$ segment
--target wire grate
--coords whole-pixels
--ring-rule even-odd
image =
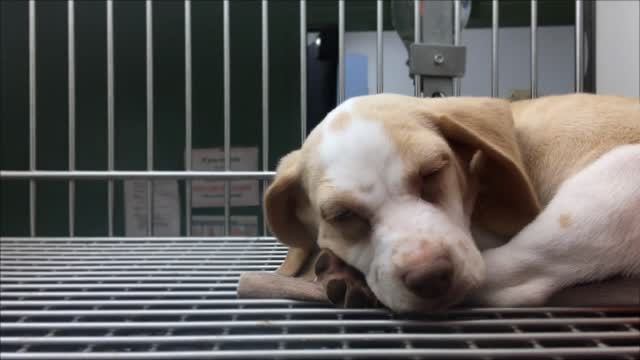
[[[113,359],[290,358],[432,358],[495,359],[516,358],[539,359],[589,358],[600,359],[640,359],[640,308],[531,308],[461,309],[419,318],[399,317],[381,309],[336,309],[320,304],[275,299],[269,300],[236,299],[235,290],[240,273],[244,271],[273,271],[287,252],[274,238],[106,238],[4,238],[0,244],[1,294],[1,359]]]

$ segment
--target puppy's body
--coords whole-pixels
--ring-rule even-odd
[[[265,197],[266,214],[274,234],[291,248],[280,272],[289,275],[299,274],[317,247],[328,248],[365,275],[368,284],[381,302],[398,312],[439,310],[459,302],[466,296],[470,303],[503,306],[543,304],[566,287],[588,280],[597,280],[620,274],[640,277],[640,193],[636,179],[640,178],[640,144],[640,133],[640,105],[636,100],[590,95],[567,95],[513,103],[497,99],[477,98],[421,99],[394,95],[380,95],[351,99],[331,112],[309,137],[302,149],[287,156],[278,167],[278,176]],[[490,245],[472,237],[472,228],[499,240]],[[570,294],[556,297],[571,300]]]

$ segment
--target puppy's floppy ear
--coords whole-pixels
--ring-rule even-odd
[[[297,149],[282,158],[277,168],[275,180],[266,191],[264,197],[264,212],[266,220],[272,233],[283,243],[289,246],[287,257],[276,272],[288,276],[298,276],[307,267],[311,257],[316,251],[315,236],[305,224],[300,220],[298,214],[305,206],[309,207],[309,202],[301,182],[301,152]]]
[[[481,150],[483,155],[482,168],[478,170],[480,180],[484,190],[479,193],[474,211],[473,218],[494,232],[505,235],[512,235],[535,218],[541,208],[540,203],[524,165],[517,141],[509,101],[490,98],[461,98],[425,100],[427,109],[440,132],[448,141]]]

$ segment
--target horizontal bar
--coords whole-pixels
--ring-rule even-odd
[[[173,282],[169,283],[154,283],[150,282],[141,284],[136,282],[130,283],[77,283],[73,284],[69,283],[61,284],[0,284],[0,290],[10,290],[14,289],[19,290],[33,289],[46,290],[69,289],[110,289],[117,288],[122,289],[165,288],[198,288],[213,289],[222,288],[229,289],[238,287],[236,281],[229,283],[177,283]],[[3,311],[3,315],[8,314]]]
[[[389,327],[393,328],[407,326],[444,327],[458,326],[475,327],[484,327],[490,325],[509,326],[530,325],[539,325],[543,326],[554,325],[566,325],[565,323],[538,321],[542,319],[525,319],[509,320],[492,320],[494,323],[489,323],[485,320],[459,320],[441,321],[427,320],[423,321],[417,320],[308,320],[303,321],[293,320],[271,320],[267,322],[251,320],[219,321],[138,321],[116,322],[100,322],[96,321],[84,322],[33,322],[3,323],[3,328],[16,330],[56,328],[61,330],[78,329],[100,329],[104,328],[115,329],[196,329],[227,328],[253,328],[257,327],[264,328],[312,328],[343,327],[347,328],[356,327],[360,328],[373,327]],[[570,323],[576,325],[616,325],[624,322],[615,319],[583,318],[576,318]]]
[[[5,360],[24,359],[70,360],[77,359],[147,359],[230,359],[245,358],[249,359],[280,358],[303,359],[316,359],[320,353],[323,358],[339,359],[356,357],[370,359],[374,358],[378,359],[399,358],[418,356],[425,356],[436,357],[440,359],[456,359],[461,357],[482,359],[487,357],[507,359],[512,359],[522,356],[530,357],[535,356],[589,357],[607,355],[622,355],[637,354],[637,346],[621,346],[619,347],[596,347],[592,348],[576,347],[536,348],[523,349],[519,348],[485,349],[472,348],[464,349],[418,349],[414,348],[396,349],[336,349],[284,350],[216,350],[181,351],[127,352],[80,352],[76,353],[64,352],[8,353],[1,353],[0,357]]]
[[[29,265],[48,264],[57,264],[80,265],[85,264],[89,265],[94,264],[132,264],[136,266],[139,264],[187,264],[191,263],[198,264],[205,260],[210,264],[229,264],[229,266],[243,264],[278,264],[282,261],[276,260],[241,260],[233,261],[209,260],[209,257],[197,255],[194,257],[185,257],[185,259],[173,259],[166,257],[144,259],[136,257],[137,258],[119,260],[117,259],[102,258],[104,259],[97,258],[93,261],[85,260],[73,260],[69,259],[61,260],[56,259],[50,260],[30,260],[26,261],[10,260],[3,260],[2,265],[9,265],[13,264],[18,265],[22,263],[28,263]]]
[[[265,306],[282,305],[308,305],[310,304],[319,305],[312,302],[308,302],[280,299],[235,299],[231,300],[225,299],[184,299],[174,300],[164,299],[132,300],[117,299],[113,300],[13,300],[3,300],[2,305],[7,307],[46,306],[98,306],[129,305],[138,306],[177,305],[181,306],[192,305],[196,305],[200,306],[205,305],[232,306],[257,305]]]
[[[80,297],[84,298],[105,297],[116,297],[120,298],[133,297],[155,297],[159,296],[168,297],[231,297],[235,298],[237,295],[236,291],[193,291],[171,290],[164,290],[160,291],[89,291],[60,291],[52,292],[30,291],[17,291],[5,292],[1,294],[1,298],[18,297],[44,297],[48,298],[55,297]]]
[[[313,315],[317,316],[332,315],[377,315],[385,317],[391,315],[386,309],[365,309],[325,308],[311,307],[304,308],[212,309],[105,309],[19,310],[3,310],[2,315],[7,316],[27,317],[92,316],[173,316],[196,315],[236,315],[240,316],[255,315]],[[527,318],[493,319],[453,320],[441,320],[430,318],[423,320],[406,320],[402,319],[394,320],[305,320],[301,323],[307,326],[437,326],[525,326],[574,325],[601,325],[640,324],[640,317],[590,318],[575,317],[573,318]],[[296,326],[300,321],[273,320],[268,322],[270,326]],[[226,322],[223,323],[216,326],[226,326]],[[261,327],[267,324],[260,324]]]
[[[331,315],[342,314],[359,315],[366,314],[370,315],[379,314],[388,314],[387,310],[379,309],[355,309],[333,308],[280,308],[270,309],[259,308],[255,309],[119,309],[115,310],[109,309],[92,309],[80,310],[76,309],[50,310],[2,310],[2,316],[21,316],[36,317],[43,316],[47,317],[64,316],[172,316],[195,315],[237,315],[241,316],[252,315],[299,315],[303,314],[308,315]]]
[[[224,275],[229,276],[234,275],[238,276],[243,272],[239,271],[195,271],[197,270],[190,271],[186,270],[178,271],[159,271],[135,270],[118,271],[61,271],[57,272],[47,271],[19,271],[13,272],[4,270],[3,275],[24,277],[31,276],[44,276],[46,280],[50,276],[107,276],[130,275],[134,275],[145,274],[151,276],[161,275],[166,276],[172,275],[177,276],[197,275],[201,276],[205,275],[210,276],[220,276]]]
[[[64,259],[73,262],[83,260],[99,260],[99,261],[123,259],[140,259],[144,261],[152,259],[154,260],[163,259],[201,259],[209,261],[218,260],[211,263],[241,262],[246,263],[256,263],[259,261],[271,262],[275,260],[281,260],[282,256],[250,256],[252,255],[227,257],[222,260],[216,255],[211,253],[199,254],[172,254],[168,255],[156,254],[128,255],[115,255],[109,256],[105,254],[95,255],[61,255],[53,256],[47,253],[40,255],[8,255],[4,254],[0,255],[0,259],[13,261],[22,260],[28,260],[32,264],[31,260],[37,260],[40,262],[44,260],[48,262],[61,260]]]
[[[51,242],[63,241],[78,242],[99,242],[99,243],[124,241],[128,243],[137,241],[154,242],[170,242],[174,241],[179,242],[183,241],[218,242],[233,242],[256,241],[264,241],[271,242],[276,241],[276,237],[238,237],[240,236],[230,237],[215,236],[207,237],[203,236],[181,237],[173,237],[169,236],[163,237],[106,237],[92,237],[80,236],[78,237],[0,237],[0,241],[15,241],[21,243],[25,241],[33,240]]]
[[[22,262],[10,261],[3,261],[0,269],[4,270],[13,268],[16,269],[48,269],[53,270],[57,268],[66,269],[80,268],[85,269],[106,269],[110,268],[139,269],[160,269],[169,267],[173,269],[182,268],[187,269],[191,268],[224,269],[234,269],[257,270],[275,269],[278,264],[262,265],[250,265],[230,264],[224,263],[212,265],[200,265],[203,261],[175,261],[171,262],[163,261],[149,261],[140,266],[134,262],[113,262],[105,263],[95,262],[84,264],[75,263],[64,266],[65,262],[57,262],[50,265],[44,264],[30,265],[24,266]]]
[[[590,332],[578,333],[556,332],[547,332],[545,333],[488,333],[444,334],[420,334],[406,333],[396,334],[392,333],[388,334],[363,333],[359,334],[303,334],[255,335],[182,335],[160,336],[65,336],[61,337],[49,336],[9,336],[1,338],[2,343],[18,345],[23,344],[116,344],[171,344],[225,342],[313,342],[336,341],[440,341],[480,341],[489,340],[512,341],[543,340],[591,340],[595,338],[602,339],[612,339],[621,340],[637,338],[638,334],[633,332]]]
[[[143,282],[145,281],[152,285],[154,281],[174,281],[179,282],[197,281],[201,282],[205,281],[214,282],[212,281],[223,282],[238,282],[240,275],[232,276],[212,276],[206,275],[194,276],[193,274],[187,275],[157,276],[152,272],[147,276],[94,276],[90,277],[82,276],[72,276],[28,277],[4,276],[0,279],[4,282],[20,282],[21,284],[28,283],[38,283],[44,288],[51,286],[45,282],[63,282],[67,283],[82,282],[90,282],[95,281],[104,282],[115,281],[122,282],[126,281],[135,282],[139,281]],[[121,285],[117,283],[109,283],[109,285]]]
[[[36,254],[40,253],[53,255],[70,253],[75,254],[135,254],[139,253],[144,254],[168,254],[197,253],[215,251],[215,255],[212,256],[223,258],[251,253],[251,256],[268,255],[285,255],[287,251],[285,248],[280,248],[269,250],[270,247],[258,246],[251,246],[250,250],[245,247],[227,248],[223,246],[183,247],[185,246],[173,247],[152,247],[146,250],[143,245],[135,247],[87,247],[83,248],[71,247],[53,247],[42,249],[38,249],[35,247],[20,247],[14,248],[4,247],[0,248],[0,252],[5,252],[5,254]]]
[[[15,270],[59,270],[70,269],[68,270],[89,269],[96,270],[98,269],[107,270],[124,269],[122,270],[146,269],[150,270],[167,269],[177,270],[178,269],[183,269],[187,270],[194,269],[231,270],[252,270],[269,271],[274,270],[278,267],[276,265],[266,266],[244,265],[245,266],[227,265],[197,265],[180,263],[182,264],[162,265],[150,265],[128,266],[124,266],[120,264],[75,266],[74,267],[61,265],[53,266],[45,265],[29,266],[19,265],[7,266],[3,264],[0,267],[0,271]]]
[[[145,179],[160,179],[164,180],[187,179],[191,180],[196,179],[235,180],[270,180],[275,176],[275,172],[247,171],[44,171],[40,170],[34,171],[3,171],[0,171],[0,179],[45,180],[122,180]]]
[[[104,257],[130,257],[132,256],[145,258],[149,256],[167,256],[190,255],[202,253],[208,253],[208,258],[217,259],[261,259],[265,258],[268,259],[272,258],[280,259],[286,255],[286,250],[276,252],[270,251],[254,251],[250,250],[242,251],[236,251],[231,253],[219,251],[214,248],[206,250],[197,249],[196,251],[192,250],[160,251],[148,250],[143,249],[138,252],[128,250],[119,252],[91,251],[87,252],[67,251],[42,251],[38,257],[38,251],[19,251],[2,249],[3,257],[8,258],[43,257],[65,258],[70,257],[74,258],[83,257],[93,257],[97,256]],[[210,253],[213,249],[216,253]]]
[[[145,249],[143,243],[139,246],[135,247],[113,247],[95,246],[80,248],[71,246],[57,247],[52,247],[39,250],[34,247],[19,247],[15,248],[1,247],[0,251],[10,254],[21,254],[26,253],[31,255],[40,253],[56,255],[61,253],[86,254],[112,254],[127,253],[134,254],[138,253],[147,254],[182,253],[186,252],[191,253],[199,253],[215,251],[215,256],[222,255],[232,256],[233,255],[241,255],[250,253],[253,255],[281,255],[286,254],[286,248],[279,246],[260,244],[262,245],[232,246],[204,246],[200,247],[196,246],[186,247],[182,246],[157,248]]]

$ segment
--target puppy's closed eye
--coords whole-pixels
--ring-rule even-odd
[[[423,200],[432,203],[438,202],[439,198],[442,193],[441,184],[441,177],[448,162],[444,161],[433,166],[426,167],[419,173],[419,185],[420,195]]]
[[[362,211],[358,211],[344,206],[332,206],[325,209],[322,212],[324,218],[332,227],[341,232],[348,238],[358,238],[364,235],[369,231],[370,227],[369,221]]]
[[[346,209],[339,209],[337,213],[331,216],[330,220],[334,222],[340,223],[344,223],[348,221],[354,220],[358,215],[353,212],[353,211]]]

